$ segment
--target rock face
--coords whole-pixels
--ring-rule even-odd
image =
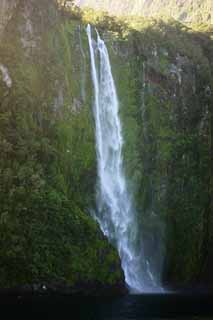
[[[107,11],[114,15],[139,15],[147,17],[156,16],[167,16],[172,17],[182,22],[187,23],[201,23],[201,22],[210,24],[213,23],[213,4],[211,0],[157,0],[118,0],[114,1],[106,0],[76,0],[76,4],[83,7],[91,7],[97,10],[102,10]]]
[[[135,202],[138,214],[145,255],[149,257],[153,272],[162,274],[164,283],[183,284],[201,281],[212,278],[211,274],[212,256],[212,202],[211,198],[212,182],[211,130],[212,108],[212,62],[213,46],[209,34],[193,32],[189,29],[175,21],[168,23],[161,21],[138,19],[129,19],[129,24],[127,28],[120,27],[121,21],[116,25],[115,19],[105,16],[97,16],[97,27],[101,32],[110,51],[113,73],[118,91],[124,136],[124,161],[129,183],[135,196]],[[106,33],[106,26],[111,31]]]
[[[181,283],[201,280],[203,270],[207,268],[211,278],[211,264],[207,267],[208,256],[212,256],[211,250],[213,229],[211,216],[212,210],[211,198],[212,178],[211,136],[212,98],[211,92],[212,80],[212,59],[213,47],[208,36],[191,35],[177,25],[167,25],[163,23],[156,23],[154,27],[142,27],[140,32],[128,37],[129,41],[113,44],[118,56],[114,62],[119,94],[123,108],[126,147],[125,151],[126,167],[133,185],[136,189],[136,200],[141,220],[141,226],[146,254],[152,257],[151,262],[156,265],[156,272],[160,272],[161,263],[164,263],[164,281]],[[161,262],[164,255],[165,260]]]
[[[68,12],[58,10],[54,1],[46,0],[26,0],[19,3],[6,1],[1,2],[1,13],[4,18],[4,30],[1,34],[0,51],[0,258],[0,287],[11,287],[27,284],[44,284],[51,287],[52,283],[64,283],[76,291],[76,285],[88,289],[87,284],[94,284],[93,289],[110,288],[123,292],[124,280],[118,255],[102,234],[90,215],[95,206],[96,162],[94,123],[91,106],[93,99],[88,44],[84,22]],[[192,32],[178,23],[173,22],[169,24],[160,21],[137,19],[122,24],[109,17],[104,16],[94,23],[107,43],[118,93],[124,134],[124,159],[126,172],[137,210],[143,243],[151,264],[156,266],[155,272],[162,272],[166,283],[188,283],[210,279],[213,252],[212,190],[212,116],[213,48],[208,34]]]
[[[44,284],[49,288],[58,282],[62,289],[68,287],[71,293],[86,290],[100,291],[103,287],[118,293],[125,289],[124,278],[117,253],[100,231],[97,224],[90,216],[90,209],[94,208],[94,197],[96,177],[96,159],[91,109],[90,65],[88,53],[84,54],[80,44],[79,23],[62,17],[54,1],[44,0],[23,0],[16,6],[16,2],[8,1],[1,2],[1,13],[4,17],[4,31],[1,36],[0,49],[0,192],[1,203],[0,214],[0,258],[2,263],[0,273],[0,287],[11,287],[34,284]]]

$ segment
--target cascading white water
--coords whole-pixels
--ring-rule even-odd
[[[97,210],[95,217],[99,223],[104,234],[117,246],[124,272],[126,282],[130,289],[135,292],[142,292],[147,290],[147,288],[155,286],[154,279],[149,267],[149,263],[144,257],[141,241],[139,241],[136,214],[129,194],[123,169],[122,150],[123,143],[122,130],[119,114],[119,104],[109,58],[107,47],[97,32],[97,42],[92,37],[91,28],[88,24],[87,31],[91,60],[91,69],[94,88],[94,111],[96,135],[96,143],[98,170]]]

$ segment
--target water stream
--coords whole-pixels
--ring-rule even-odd
[[[148,260],[144,258],[143,246],[138,235],[138,227],[135,209],[129,192],[123,166],[122,149],[124,143],[123,139],[121,121],[119,114],[119,102],[113,77],[108,51],[104,41],[100,37],[96,30],[97,40],[93,39],[91,27],[89,24],[87,30],[90,51],[91,63],[91,70],[94,89],[94,105],[93,109],[95,121],[97,159],[98,171],[97,208],[95,218],[99,223],[102,230],[112,243],[116,245],[120,256],[126,282],[132,292],[140,292],[151,291],[157,287],[154,276],[151,271]]]

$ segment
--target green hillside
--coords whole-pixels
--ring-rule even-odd
[[[170,16],[180,21],[187,23],[206,23],[210,24],[213,23],[213,2],[210,0],[132,0],[134,1],[126,0],[115,0],[117,1],[109,0],[76,0],[77,4],[83,7],[91,7],[95,9],[107,11],[114,15],[131,15],[154,16]]]

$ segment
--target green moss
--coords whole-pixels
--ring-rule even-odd
[[[209,37],[203,34],[197,34],[170,20],[170,24],[160,21],[138,19],[134,24],[126,20],[129,25],[128,32],[118,36],[111,32],[107,34],[107,42],[110,52],[113,74],[115,78],[120,102],[120,111],[123,125],[124,141],[124,161],[129,184],[134,197],[146,254],[146,243],[154,253],[151,258],[151,263],[161,265],[164,254],[166,257],[164,275],[165,281],[184,283],[200,277],[200,271],[204,262],[202,251],[206,230],[202,227],[205,220],[204,214],[209,202],[209,180],[210,172],[209,151],[210,119],[206,116],[205,103],[210,109],[210,99],[205,97],[204,88],[212,85],[212,65],[211,54],[204,48],[211,47]],[[210,242],[205,242],[205,246],[211,246]],[[174,73],[174,66],[180,73]],[[117,28],[113,27],[112,32]]]
[[[0,285],[5,286],[42,281],[60,280],[72,284],[83,281],[110,284],[122,281],[123,277],[117,254],[102,235],[97,225],[90,216],[90,210],[95,207],[96,161],[94,123],[91,106],[93,98],[88,45],[85,31],[86,23],[90,21],[96,25],[107,43],[120,102],[120,113],[125,144],[123,152],[126,175],[138,214],[138,219],[142,240],[150,245],[154,252],[151,262],[160,261],[167,251],[165,278],[172,282],[189,282],[198,276],[204,262],[203,247],[209,247],[212,240],[207,234],[206,225],[211,222],[209,216],[210,182],[210,111],[211,101],[207,91],[212,84],[212,49],[209,36],[201,32],[195,32],[172,20],[164,21],[138,19],[116,19],[99,13],[91,17],[91,12],[83,13],[82,17],[64,12],[62,16],[51,1],[36,1],[36,6],[32,17],[34,46],[23,49],[20,26],[24,26],[23,5],[18,9],[7,27],[0,48],[0,63],[7,66],[13,82],[11,90],[0,80],[0,199],[1,206],[0,217]]]
[[[79,282],[88,282],[112,284],[123,281],[123,277],[118,256],[114,249],[110,246],[99,230],[98,225],[93,220],[89,212],[95,205],[94,201],[96,177],[96,157],[91,106],[91,90],[89,64],[84,71],[86,75],[85,81],[86,99],[82,99],[81,90],[81,65],[83,57],[79,47],[79,21],[69,21],[57,15],[55,6],[50,3],[39,1],[37,9],[31,19],[33,31],[33,40],[36,45],[31,48],[23,49],[20,30],[26,24],[22,13],[23,7],[18,8],[4,35],[7,43],[3,41],[0,48],[1,63],[7,66],[13,81],[12,89],[8,90],[1,78],[0,85],[0,93],[2,98],[0,106],[0,199],[1,203],[0,218],[0,256],[1,260],[0,277],[0,286],[3,287],[43,281],[62,281],[72,285]],[[87,48],[85,34],[82,34],[82,44]],[[44,23],[40,24],[40,13]],[[85,58],[89,59],[89,54],[85,53]]]

